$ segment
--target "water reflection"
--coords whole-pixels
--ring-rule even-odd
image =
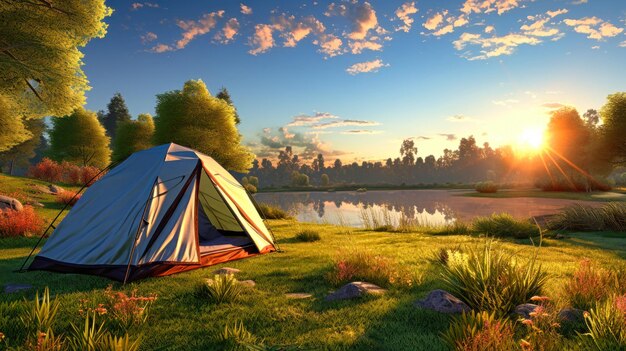
[[[458,219],[469,220],[476,216],[483,216],[495,213],[507,212],[516,217],[527,217],[554,213],[563,207],[581,201],[557,199],[533,198],[517,198],[507,199],[479,198],[459,196],[459,191],[436,190],[394,190],[392,191],[370,191],[365,193],[351,192],[319,192],[263,193],[255,195],[258,201],[275,205],[294,214],[299,221],[350,225],[359,227],[362,225],[361,214],[362,209],[368,209],[372,213],[388,211],[395,221],[401,216],[417,219],[432,224],[450,223]]]

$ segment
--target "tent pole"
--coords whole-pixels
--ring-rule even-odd
[[[129,277],[130,269],[132,261],[136,247],[137,241],[142,230],[144,226],[147,222],[145,219],[146,211],[147,213],[148,203],[153,199],[152,192],[156,183],[157,185],[158,175],[153,184],[152,189],[150,195],[146,201],[144,205],[144,209],[142,215],[138,228],[136,232],[135,237],[131,251],[129,256],[129,260],[127,266],[123,283],[124,286],[126,284]]]
[[[88,185],[104,172],[110,169],[115,166],[118,162],[113,162],[99,172],[89,180],[85,183],[83,185],[65,205],[59,212],[39,238],[27,257],[22,264],[19,270],[13,271],[20,273],[25,272],[24,268],[26,264],[33,254],[36,249],[50,229],[51,228],[57,229],[53,225],[63,212],[68,208],[70,203],[85,189],[86,189]]]
[[[277,241],[276,240],[273,231],[269,225],[265,214],[256,200],[252,194],[244,187],[244,189],[253,203],[256,208],[257,208],[261,215],[264,223],[268,229],[268,230],[273,241],[273,243],[278,253],[279,252],[283,252],[280,248]]]

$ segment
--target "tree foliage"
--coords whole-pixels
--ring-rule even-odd
[[[156,144],[174,142],[200,151],[212,157],[224,167],[232,171],[246,172],[251,166],[253,154],[241,144],[241,137],[235,125],[235,108],[223,100],[212,96],[201,80],[191,80],[186,82],[182,91],[176,90],[157,95],[157,99],[154,140]]]
[[[223,100],[233,107],[234,109],[235,123],[236,125],[240,124],[240,118],[237,110],[228,91],[224,86],[218,93],[216,97]]]
[[[36,156],[36,151],[45,140],[43,137],[43,133],[46,128],[45,123],[43,119],[32,119],[26,121],[25,126],[31,137],[25,141],[12,147],[11,149],[0,153],[0,162],[9,169],[9,173],[12,174],[15,167],[24,167],[28,166],[30,160]]]
[[[107,107],[108,111],[106,114],[102,114],[99,110],[98,114],[100,121],[104,127],[108,136],[115,142],[116,133],[118,126],[122,123],[126,122],[131,121],[131,116],[127,107],[124,99],[118,91],[111,99]]]
[[[415,156],[418,150],[415,146],[414,140],[410,139],[405,139],[401,145],[400,152],[402,159],[402,164],[407,165],[405,166],[410,166],[414,165],[415,161]]]
[[[21,115],[15,113],[15,107],[11,100],[0,94],[0,152],[6,151],[10,149],[14,146],[28,140],[32,135],[25,126]]]
[[[132,120],[121,122],[117,127],[116,137],[114,141],[113,161],[121,161],[125,159],[133,153],[142,150],[147,149],[153,146],[152,141],[155,127],[153,119],[150,114],[140,114],[136,120]]]
[[[56,117],[52,119],[53,126],[50,132],[50,148],[49,153],[51,158],[57,161],[68,161],[83,166],[94,166],[99,168],[103,168],[109,164],[111,152],[109,148],[110,138],[105,134],[105,130],[99,122],[95,113],[84,109],[82,107],[75,110],[71,115],[60,118]]]
[[[601,132],[610,158],[617,163],[626,164],[626,92],[618,92],[607,97],[607,102],[602,108],[600,113],[603,124]]]
[[[11,99],[16,105],[17,116],[40,117],[49,115],[60,116],[68,114],[85,103],[85,91],[89,89],[87,78],[81,68],[83,54],[78,50],[94,38],[100,38],[105,35],[107,26],[103,21],[113,11],[105,5],[104,0],[33,0],[25,1],[8,0],[0,2],[0,57],[0,93]]]

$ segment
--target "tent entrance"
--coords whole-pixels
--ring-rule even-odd
[[[199,206],[197,206],[198,216],[198,228],[199,248],[201,256],[206,256],[244,249],[249,250],[256,250],[255,244],[239,223],[231,209],[225,202],[221,195],[205,172],[200,169],[200,179],[198,193],[198,198]]]

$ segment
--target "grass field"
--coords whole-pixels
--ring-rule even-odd
[[[538,189],[504,189],[494,193],[487,193],[471,192],[460,194],[460,196],[487,198],[518,198],[522,197],[551,198],[590,201],[606,202],[615,201],[626,201],[626,192],[622,189],[617,189],[610,192],[570,192],[542,191]]]

